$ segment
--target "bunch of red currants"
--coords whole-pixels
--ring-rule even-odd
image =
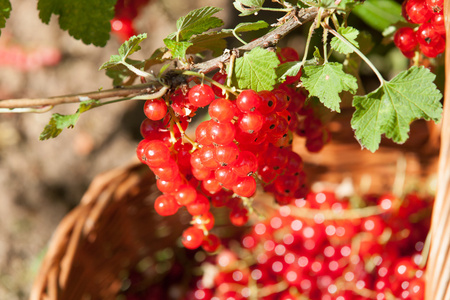
[[[420,24],[420,26],[414,27],[403,27],[398,29],[394,36],[394,43],[406,57],[413,58],[417,49],[426,56],[432,58],[444,52],[445,48],[445,29],[443,9],[444,0],[407,0],[403,2],[402,9],[403,16],[410,24]]]

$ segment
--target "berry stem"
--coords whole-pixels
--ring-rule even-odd
[[[328,31],[342,41],[361,57],[372,70],[378,78],[382,86],[383,84],[384,86],[385,81],[383,77],[379,71],[378,70],[366,56],[355,46],[351,43],[344,37],[341,35],[335,30],[331,28],[328,24],[324,23],[322,23],[322,25],[324,29],[328,29]]]
[[[236,96],[239,94],[237,93],[236,92],[236,91],[228,86],[223,85],[212,79],[206,76],[202,73],[200,73],[192,71],[183,71],[183,75],[191,76],[195,76],[196,77],[201,78],[209,82],[210,82],[225,91],[231,93]]]
[[[193,151],[199,148],[199,145],[186,134],[181,125],[179,121],[172,108],[169,105],[168,110],[171,117],[171,125],[170,123],[171,129],[170,128],[171,139],[174,138],[175,138],[174,135],[172,126],[172,122],[174,122],[178,128],[181,134],[182,138],[184,138],[190,143],[193,145],[193,149],[190,151]]]

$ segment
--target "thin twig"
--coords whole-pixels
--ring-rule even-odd
[[[98,100],[112,98],[134,97],[139,95],[148,94],[156,94],[158,95],[162,92],[167,92],[167,88],[162,86],[157,87],[152,83],[150,84],[142,84],[128,87],[124,87],[106,90],[76,94],[45,98],[28,98],[16,99],[0,100],[0,108],[14,109],[17,108],[28,108],[46,106],[52,106],[69,103],[77,103],[89,100]],[[12,109],[11,112],[15,112]]]

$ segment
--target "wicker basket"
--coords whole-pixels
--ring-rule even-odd
[[[180,235],[182,230],[181,226],[170,226],[179,223],[178,218],[170,217],[162,218],[153,211],[153,200],[157,194],[154,176],[149,172],[148,167],[138,164],[133,164],[128,167],[114,170],[98,176],[94,180],[78,206],[63,219],[55,232],[37,278],[33,286],[30,299],[114,299],[122,285],[121,272],[134,266],[143,258],[149,254],[174,244]]]

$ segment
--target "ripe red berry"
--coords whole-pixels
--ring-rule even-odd
[[[254,111],[260,106],[261,102],[261,100],[259,96],[255,91],[251,90],[243,90],[239,95],[236,100],[236,104],[239,110],[243,112],[247,112]]]
[[[225,122],[219,123],[212,120],[210,120],[207,129],[207,131],[209,135],[210,140],[214,143],[220,145],[225,145],[229,144],[234,141],[235,133],[235,128],[232,122]]]
[[[430,23],[425,23],[421,25],[420,25],[416,33],[417,41],[421,44],[427,46],[434,46],[440,42],[443,39],[439,33],[435,30],[434,26]]]
[[[148,119],[153,120],[160,120],[166,116],[167,112],[167,107],[165,102],[161,99],[156,99],[152,100],[147,100],[144,105],[144,113]]]
[[[279,49],[279,50],[277,54],[279,61],[280,59],[280,64],[282,64],[286,62],[297,61],[299,60],[299,56],[296,50],[290,47],[286,47]]]
[[[260,95],[261,102],[260,107],[259,105],[258,110],[261,114],[266,115],[274,111],[277,105],[277,98],[274,93],[264,90],[258,93],[259,97]]]
[[[405,11],[408,17],[409,17],[409,21],[413,23],[420,24],[426,23],[431,18],[433,13],[429,10],[424,0],[407,0],[405,7]]]
[[[264,119],[263,115],[259,112],[257,111],[253,111],[255,112],[251,112],[243,113],[240,117],[238,121],[238,125],[240,129],[244,132],[252,133],[257,132],[262,128]]]
[[[440,14],[443,12],[444,6],[444,0],[426,0],[426,4],[429,10],[436,14]]]
[[[242,197],[250,197],[255,193],[256,189],[256,183],[255,179],[251,176],[247,176],[243,177],[239,177],[236,182],[236,184],[232,186],[233,192]]]
[[[416,35],[413,29],[408,27],[402,27],[397,30],[394,36],[394,42],[397,47],[402,51],[407,52],[414,50],[418,44],[418,42],[416,38]]]
[[[232,143],[225,145],[219,145],[215,147],[214,158],[223,166],[228,165],[234,163],[237,159],[239,155],[239,149],[237,145],[236,144],[232,142]]]
[[[230,100],[222,99],[224,98],[220,98],[215,100],[210,104],[210,105],[208,109],[209,114],[211,117],[211,119],[217,122],[228,122],[232,120],[235,115],[235,106]]]
[[[238,159],[236,161],[232,166],[233,171],[239,176],[243,177],[244,176],[249,176],[256,172],[258,167],[258,162],[256,156],[252,153],[248,151],[242,151],[239,155]]]
[[[177,202],[181,205],[187,205],[191,203],[196,200],[197,194],[197,193],[194,187],[184,184],[186,185],[181,185],[174,195]]]
[[[207,85],[203,84],[199,85],[197,85],[191,88],[188,93],[189,101],[191,104],[197,107],[203,107],[208,105],[214,100],[215,96],[213,91],[211,87]]]
[[[199,247],[202,243],[204,238],[204,234],[202,230],[195,227],[191,226],[184,231],[182,235],[182,242],[183,246],[189,249],[195,249]]]
[[[172,195],[165,194],[160,196],[155,200],[154,205],[156,211],[159,215],[164,216],[169,216],[175,214],[178,210],[180,206],[178,204],[175,199]]]
[[[209,211],[210,205],[208,198],[207,198],[201,194],[196,193],[198,194],[195,200],[186,206],[187,209],[190,214],[194,216],[199,215],[205,214]]]
[[[151,167],[158,167],[162,166],[167,163],[167,162],[170,158],[170,150],[165,144],[165,143],[159,140],[152,140],[148,142],[147,143],[144,150],[144,155],[146,163]]]

